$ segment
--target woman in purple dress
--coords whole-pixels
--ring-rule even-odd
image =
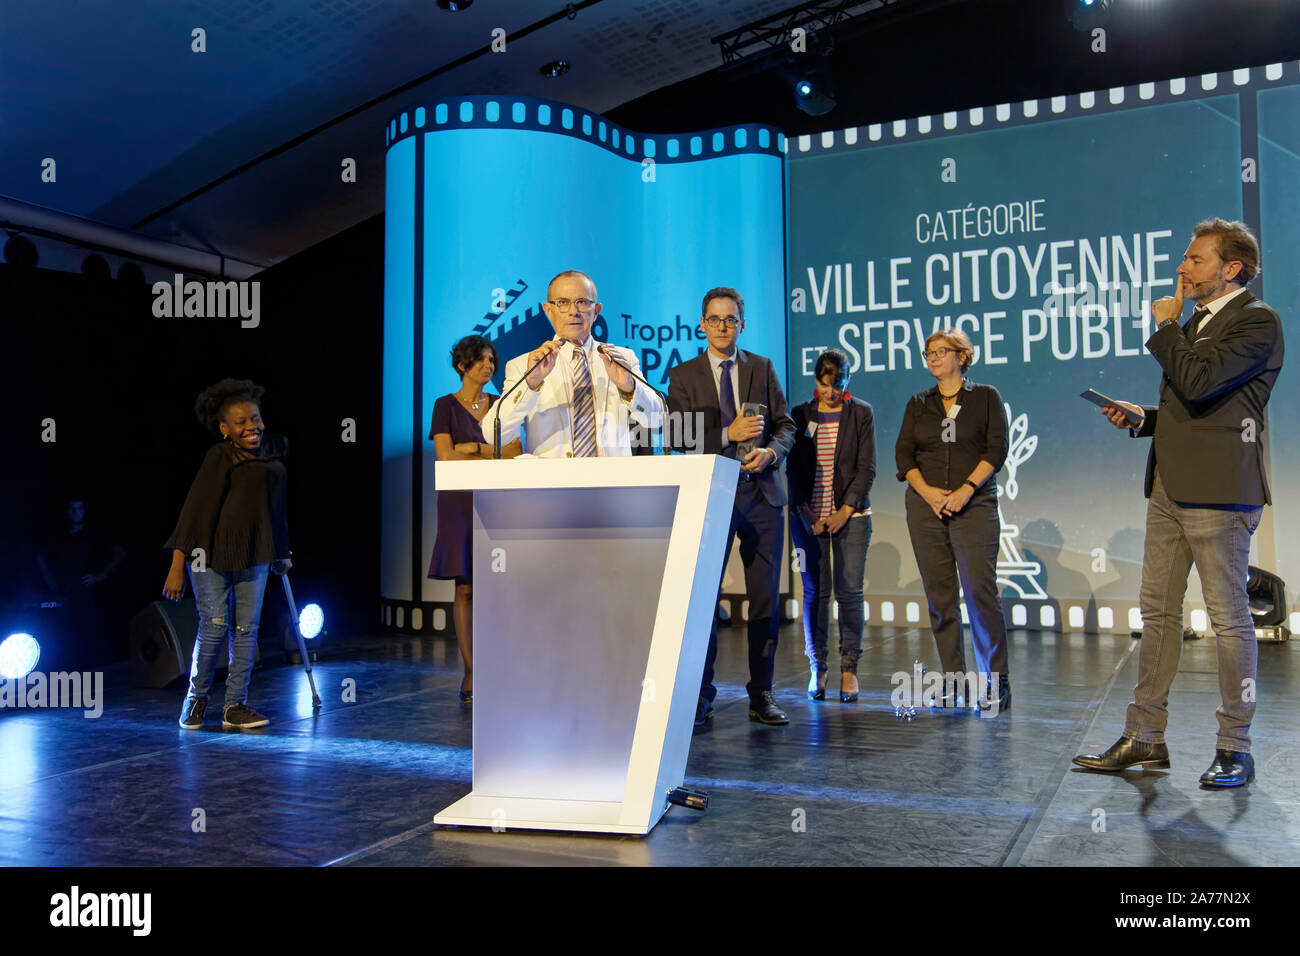
[[[483,391],[497,370],[498,354],[491,341],[481,335],[470,335],[457,342],[451,353],[451,363],[463,382],[460,389],[437,400],[434,405],[429,439],[433,441],[436,458],[441,461],[493,459],[493,446],[484,439],[480,422],[498,396]],[[437,497],[437,533],[428,577],[440,579],[453,579],[456,584],[453,618],[464,669],[459,695],[462,702],[468,704],[472,701],[472,491],[439,491]],[[501,449],[501,458],[513,458],[521,453],[521,441],[517,439]]]

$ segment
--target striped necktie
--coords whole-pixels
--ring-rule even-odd
[[[573,354],[573,377],[574,381],[573,416],[573,457],[596,457],[596,432],[592,380],[585,353],[582,348],[575,346]]]

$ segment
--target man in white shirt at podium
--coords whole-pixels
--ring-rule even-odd
[[[596,342],[591,335],[592,324],[602,309],[593,280],[582,272],[571,270],[560,273],[549,283],[543,308],[557,335],[529,353],[511,359],[505,366],[502,400],[494,403],[481,422],[483,433],[491,442],[499,415],[502,446],[523,434],[523,451],[541,458],[631,456],[630,420],[650,428],[651,416],[661,409],[656,393],[627,370],[641,374],[634,351]]]

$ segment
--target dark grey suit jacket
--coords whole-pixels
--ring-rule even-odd
[[[1180,503],[1260,506],[1271,501],[1263,458],[1264,414],[1275,381],[1283,363],[1284,344],[1281,322],[1275,311],[1245,291],[1222,308],[1191,341],[1176,322],[1155,330],[1145,345],[1163,368],[1159,406],[1144,407],[1145,418],[1135,437],[1155,436],[1146,468],[1145,495],[1150,498],[1157,462],[1163,486],[1169,497]]]
[[[736,348],[736,356],[739,391],[736,398],[738,412],[746,402],[763,403],[768,409],[764,430],[757,442],[757,447],[766,447],[775,453],[776,460],[755,478],[766,501],[775,507],[784,507],[789,499],[784,462],[794,443],[795,432],[782,389],[769,359]],[[668,402],[670,412],[683,416],[700,413],[704,427],[702,448],[687,449],[682,444],[679,429],[670,443],[675,450],[719,454],[722,450],[721,435],[722,423],[718,391],[707,353],[702,353],[695,358],[682,362],[670,371]]]
[[[856,512],[870,507],[870,491],[876,475],[876,454],[873,410],[870,404],[854,397],[843,403],[835,451],[832,487],[833,506],[837,508],[847,505]],[[811,503],[817,462],[817,438],[808,434],[809,423],[815,415],[818,403],[815,398],[794,408],[792,414],[796,434],[794,446],[788,461],[791,509]]]

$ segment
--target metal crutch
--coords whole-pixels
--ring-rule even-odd
[[[294,600],[287,571],[281,577],[293,622],[296,639],[310,685],[312,696],[313,709],[318,710],[321,705],[321,701],[317,693],[312,672],[311,658],[307,650],[300,626],[298,612]]]

